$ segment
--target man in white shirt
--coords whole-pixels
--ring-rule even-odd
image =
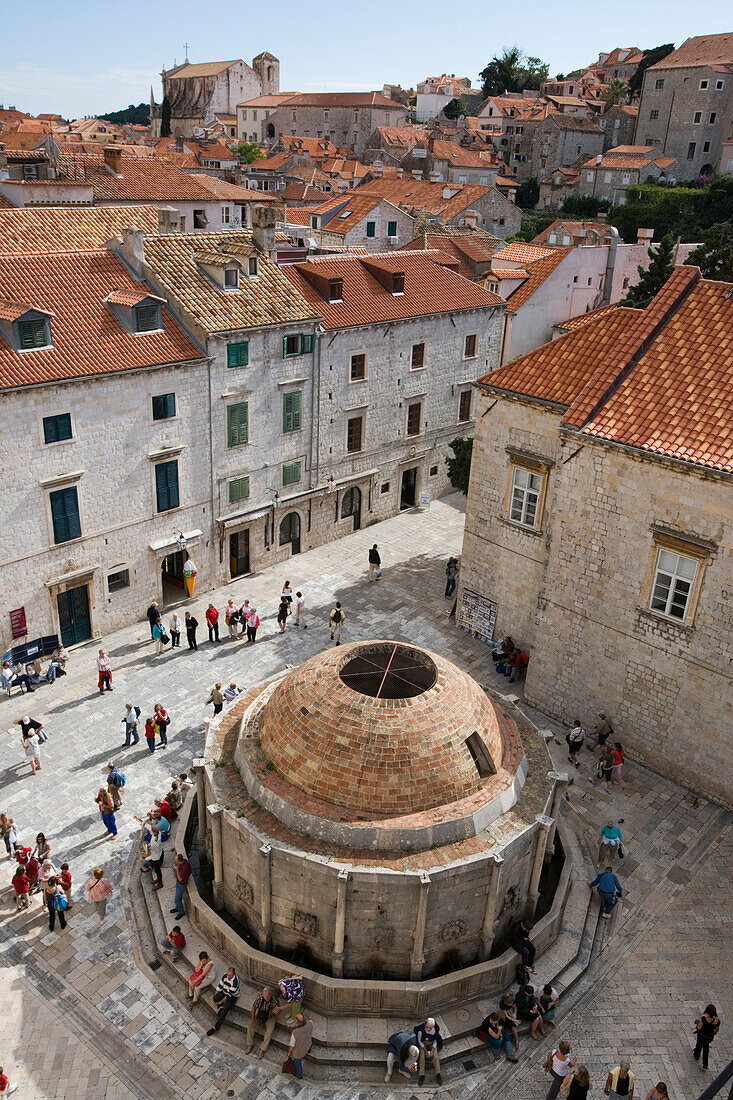
[[[305,598],[301,591],[296,591],[296,612],[295,625],[298,626],[302,625],[304,629],[307,629],[305,610]]]
[[[97,662],[99,676],[98,685],[100,694],[103,694],[105,690],[113,691],[112,682],[111,662],[104,650],[100,648],[98,655]]]

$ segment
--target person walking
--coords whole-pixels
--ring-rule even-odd
[[[252,606],[247,619],[247,643],[256,643],[256,635],[261,621],[256,608]]]
[[[450,598],[455,590],[456,586],[456,577],[458,570],[458,565],[455,557],[450,557],[445,569],[446,581],[445,598]]]
[[[570,1059],[570,1045],[567,1041],[563,1041],[548,1054],[545,1064],[545,1069],[552,1076],[552,1083],[546,1095],[546,1100],[554,1100],[559,1094],[566,1077],[571,1071],[576,1063],[576,1059]]]
[[[303,629],[307,629],[305,606],[305,598],[300,590],[296,592],[296,611],[295,626],[298,627],[302,625]]]
[[[391,1035],[388,1040],[387,1057],[387,1070],[384,1080],[389,1084],[396,1063],[399,1074],[408,1080],[412,1080],[411,1075],[418,1071],[419,1050],[414,1033],[398,1032]]]
[[[234,967],[229,967],[224,976],[220,979],[213,997],[214,1004],[218,1009],[216,1023],[206,1032],[209,1036],[215,1034],[221,1027],[229,1011],[237,1002],[239,996],[240,984]]]
[[[224,689],[223,693],[226,703],[229,703],[234,700],[241,691],[235,682],[231,682],[228,687]]]
[[[303,1061],[311,1049],[313,1034],[313,1021],[303,1013],[298,1013],[291,1034],[288,1053],[295,1066],[295,1078],[303,1080]]]
[[[67,862],[61,863],[59,878],[59,882],[64,892],[67,903],[67,909],[72,909],[72,876]]]
[[[613,782],[618,785],[622,785],[622,770],[624,762],[625,753],[621,743],[616,741],[613,746],[612,769]]]
[[[167,935],[164,940],[160,941],[160,945],[163,949],[163,953],[170,955],[173,961],[177,960],[186,945],[186,939],[179,925],[175,925]]]
[[[155,703],[153,720],[159,739],[159,748],[168,748],[167,729],[170,723],[170,718],[166,710],[161,703]]]
[[[7,854],[10,857],[21,846],[19,839],[17,827],[14,819],[10,818],[8,814],[2,813],[0,816],[0,834],[4,842]]]
[[[240,636],[244,635],[246,631],[250,614],[252,610],[249,599],[245,599],[239,610],[239,617],[241,625],[240,630]]]
[[[595,786],[597,782],[605,781],[607,790],[610,794],[613,763],[613,748],[606,744],[602,748],[595,775],[590,777],[591,783]]]
[[[125,727],[125,742],[123,747],[129,747],[133,744],[139,743],[138,721],[139,717],[139,708],[134,707],[131,703],[125,703],[125,713],[122,720],[121,720]]]
[[[701,1070],[707,1070],[708,1066],[710,1045],[718,1033],[720,1024],[715,1005],[708,1004],[700,1018],[696,1022],[696,1044],[693,1055],[696,1061],[701,1060]]]
[[[213,603],[210,603],[205,613],[205,617],[208,625],[209,641],[212,643],[219,643],[219,614],[218,610]]]
[[[3,1067],[0,1066],[0,1096],[7,1096],[15,1092],[18,1087],[18,1083],[12,1083],[4,1071]]]
[[[68,905],[64,892],[55,876],[48,878],[43,890],[44,902],[49,914],[49,931],[54,932],[55,922],[57,915],[62,931],[66,928],[66,920],[65,911]]]
[[[588,883],[589,888],[597,888],[597,893],[603,904],[603,911],[601,916],[606,919],[610,919],[618,900],[622,895],[622,888],[610,865],[604,868],[603,872],[599,873],[593,881]]]
[[[290,611],[290,607],[284,594],[281,598],[277,616],[277,620],[281,634],[285,632],[285,627]]]
[[[151,639],[155,639],[154,629],[155,625],[160,622],[160,614],[157,601],[153,600],[147,610],[146,614],[149,624],[151,635]]]
[[[92,901],[100,918],[100,923],[105,919],[107,902],[113,893],[113,888],[109,880],[105,878],[104,871],[102,866],[96,866],[93,871],[93,877],[85,884],[85,890],[90,901]]]
[[[196,631],[199,625],[197,620],[192,616],[190,612],[185,612],[185,625],[186,629],[188,646],[189,650],[197,650]]]
[[[574,719],[573,727],[566,736],[566,741],[569,751],[568,759],[573,763],[576,769],[581,766],[577,758],[578,752],[582,749],[584,741],[584,731],[578,718]]]
[[[381,576],[381,557],[378,550],[378,546],[375,542],[368,553],[368,578],[369,582],[378,580]]]
[[[648,1092],[645,1100],[669,1100],[669,1093],[665,1082],[660,1081]]]
[[[206,701],[207,704],[213,704],[213,712],[214,716],[220,713],[223,708],[224,700],[224,696],[222,692],[222,682],[217,682],[211,690],[209,696]]]
[[[111,663],[110,659],[103,649],[99,648],[97,660],[98,674],[98,685],[99,693],[103,694],[105,690],[112,691],[112,678]]]
[[[534,972],[534,964],[536,952],[536,947],[530,942],[530,933],[533,926],[531,921],[527,919],[522,919],[515,924],[512,930],[510,940],[511,945],[517,951],[521,958],[523,966]]]
[[[42,770],[40,754],[40,744],[38,736],[34,731],[29,731],[28,736],[22,736],[21,741],[24,751],[26,760],[30,763],[33,776],[38,771]]]
[[[293,590],[290,581],[286,580],[283,586],[281,597],[287,601],[289,613],[292,613],[293,595]]]
[[[157,890],[163,888],[162,867],[164,856],[163,840],[158,824],[151,824],[147,842],[148,855],[143,861],[141,868],[143,872],[150,871],[154,880],[152,888]]]
[[[184,899],[187,891],[188,882],[191,876],[192,868],[190,863],[184,854],[179,853],[175,856],[174,863],[174,869],[176,877],[176,882],[174,902],[174,907],[169,911],[180,919],[185,917]]]
[[[434,1018],[429,1017],[423,1022],[415,1026],[414,1031],[419,1049],[418,1064],[418,1085],[423,1086],[425,1078],[426,1065],[430,1063],[435,1071],[437,1084],[442,1085],[439,1053],[442,1048],[443,1042],[439,1027]]]
[[[259,1027],[263,1032],[263,1039],[256,1055],[261,1058],[269,1047],[276,1024],[276,1018],[279,1012],[279,1006],[278,1001],[270,988],[265,987],[253,1003],[246,1031],[246,1039],[245,1054],[249,1054],[253,1047],[256,1031]]]
[[[609,721],[605,712],[601,711],[598,715],[598,720],[591,731],[591,735],[594,739],[593,744],[588,744],[589,750],[595,750],[599,745],[602,749],[606,744],[613,731]]]
[[[604,1088],[604,1093],[612,1100],[620,1098],[624,1100],[632,1100],[634,1093],[634,1085],[635,1075],[630,1069],[630,1064],[628,1060],[621,1060],[618,1066],[609,1072]]]
[[[341,644],[341,634],[345,617],[340,602],[336,602],[335,608],[331,611],[329,619],[331,640],[335,640],[337,646]]]
[[[95,799],[100,811],[103,823],[107,832],[107,835],[113,837],[117,836],[117,830],[114,812],[114,803],[112,798],[104,787],[100,787],[97,795]]]
[[[214,984],[216,977],[213,962],[206,951],[200,951],[197,964],[188,981],[189,990],[187,997],[191,1002],[191,1008],[196,1004],[203,989]]]
[[[30,882],[24,867],[18,866],[14,872],[11,881],[15,894],[17,910],[29,908],[30,902]]]
[[[567,1094],[568,1100],[587,1100],[588,1092],[592,1089],[592,1085],[586,1065],[580,1065],[571,1072],[566,1078],[564,1088],[570,1078],[569,1088]]]
[[[31,733],[35,733],[38,737],[39,743],[43,744],[49,738],[45,732],[43,723],[26,715],[16,720],[14,724],[18,724],[21,728],[22,737],[26,737]]]
[[[148,750],[151,755],[155,753],[155,746],[156,730],[154,721],[152,715],[146,719],[144,730],[145,737]]]
[[[231,597],[227,603],[225,610],[225,622],[228,629],[229,637],[234,638],[237,636],[237,623],[239,619],[239,612]]]
[[[112,763],[108,763],[107,768],[107,791],[112,799],[115,810],[121,808],[122,802],[122,789],[126,783],[126,776]]]
[[[613,862],[613,858],[617,855],[622,856],[622,834],[620,828],[612,822],[608,822],[602,827],[598,840],[598,863],[601,867]]]

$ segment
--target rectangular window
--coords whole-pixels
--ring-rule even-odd
[[[465,336],[464,347],[464,359],[472,358],[476,357],[477,349],[477,334],[470,334]]]
[[[222,222],[228,224],[230,221],[230,208],[227,206],[222,206],[221,211],[221,216]]]
[[[393,238],[397,236],[397,221],[389,221],[387,233],[388,237]]]
[[[362,415],[357,417],[349,418],[347,422],[347,453],[354,453],[362,450],[363,419]]]
[[[136,330],[138,333],[156,330],[160,328],[159,316],[160,310],[157,304],[139,305],[135,310]]]
[[[179,507],[179,501],[178,460],[173,460],[157,464],[155,468],[156,490],[156,508],[159,513]]]
[[[124,589],[130,586],[129,569],[124,569],[109,574],[107,580],[108,592],[113,593]]]
[[[393,273],[392,278],[392,295],[400,295],[404,294],[405,282],[405,277],[404,273]]]
[[[406,436],[414,436],[419,435],[421,424],[421,403],[417,402],[408,406],[407,425]]]
[[[258,258],[255,256],[250,256],[248,260],[248,273],[249,277],[256,277],[258,274]]]
[[[695,156],[696,142],[691,142],[688,144],[687,157],[688,160],[693,160]]]
[[[244,499],[249,498],[250,492],[250,486],[249,477],[239,477],[229,481],[228,486],[229,503],[236,503]]]
[[[380,487],[380,494],[384,495],[385,494],[389,493],[390,489],[390,482],[383,482]]]
[[[657,120],[659,116],[659,112],[658,109],[654,109],[650,111],[650,120]]]
[[[300,430],[302,418],[302,391],[298,390],[283,394],[283,432],[287,433]]]
[[[663,90],[664,86],[664,78],[657,78],[655,81],[655,90]]]
[[[459,403],[459,422],[465,422],[471,419],[472,390],[467,390],[462,392],[461,391]]]
[[[651,609],[679,621],[684,621],[687,611],[694,582],[696,577],[698,564],[693,558],[665,549],[658,550],[650,605]]]
[[[79,511],[77,486],[71,486],[50,493],[50,500],[54,538],[54,542],[57,544],[81,537],[80,515]]]
[[[343,280],[340,278],[335,278],[330,280],[329,281],[329,303],[340,302],[343,300]]]
[[[366,376],[366,356],[363,352],[351,355],[350,368],[350,380],[355,381],[364,380]]]
[[[47,322],[41,318],[32,320],[18,321],[19,340],[21,349],[29,349],[47,347],[49,344],[47,326]]]
[[[711,112],[709,118],[709,124],[711,125],[715,124],[717,117],[717,113],[715,112]]]
[[[72,438],[72,432],[71,415],[68,413],[49,416],[43,418],[44,442],[48,444],[70,439]]]
[[[248,443],[248,402],[244,401],[227,406],[227,446],[231,448]]]
[[[429,473],[431,477],[437,476],[439,467],[436,465],[432,465],[430,469]]]
[[[709,86],[709,82],[707,79],[703,79],[700,81],[699,88],[701,90],[706,90]]]
[[[366,234],[367,238],[374,238],[376,234],[376,223],[373,221],[367,221],[366,226]]]
[[[708,153],[710,150],[710,141],[705,141],[703,144],[703,153]]]
[[[419,343],[412,346],[411,359],[411,369],[417,369],[424,366],[425,352],[425,343]]]
[[[224,284],[227,289],[236,289],[239,285],[239,269],[234,267],[226,268],[224,274]]]
[[[287,486],[297,484],[301,479],[301,462],[299,460],[289,463],[285,463],[282,468],[282,482],[283,486]]]
[[[234,343],[227,345],[227,368],[236,368],[248,365],[248,341]]]
[[[719,91],[724,89],[724,81],[722,80],[717,80],[715,85],[715,89]]]
[[[289,358],[312,352],[314,337],[310,334],[294,334],[283,338],[283,358]]]
[[[165,393],[167,394],[156,395],[152,397],[152,410],[153,420],[161,420],[175,417],[176,413],[176,404],[175,393]]]
[[[510,511],[510,518],[523,525],[533,528],[537,527],[539,501],[542,488],[542,476],[521,467],[514,467]]]
[[[693,123],[698,124],[701,122],[702,114],[701,110],[694,112]]]

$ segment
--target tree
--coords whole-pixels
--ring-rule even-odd
[[[255,142],[243,142],[234,147],[234,152],[239,158],[241,164],[250,164],[258,159],[262,159],[264,155],[260,146]]]
[[[648,305],[673,273],[674,266],[673,255],[675,241],[672,234],[666,234],[661,240],[656,248],[652,245],[648,251],[650,262],[648,269],[644,270],[642,266],[638,266],[639,282],[629,290],[628,295],[619,304],[639,308],[644,308]]]
[[[626,103],[629,97],[629,87],[625,80],[614,78],[610,83],[603,97],[605,104],[604,113],[608,111],[613,106],[617,104]]]
[[[569,195],[562,202],[562,214],[575,214],[585,218],[595,219],[600,211],[607,211],[610,206],[609,200],[601,199],[595,196],[589,195],[585,196],[573,195]]]
[[[126,124],[143,125],[147,126],[149,122],[150,109],[148,104],[141,103],[136,106],[131,104],[125,109],[101,115],[99,117],[114,123],[122,125]]]
[[[449,446],[453,452],[454,457],[446,457],[445,461],[448,467],[448,477],[453,488],[467,495],[469,483],[473,442],[473,438],[456,438],[450,442]]]
[[[534,209],[539,201],[539,182],[536,177],[532,177],[521,182],[517,189],[515,200],[516,205],[523,209]]]
[[[727,221],[713,225],[702,234],[702,243],[690,254],[687,262],[699,266],[704,277],[727,282],[733,282],[733,222]]]
[[[443,113],[447,119],[454,120],[467,114],[467,110],[460,98],[453,98],[443,109]]]
[[[636,71],[631,77],[628,82],[629,92],[632,98],[640,95],[642,88],[644,73],[646,69],[660,61],[675,49],[673,43],[668,43],[644,52],[644,55]]]
[[[161,110],[161,137],[168,137],[171,133],[171,108],[170,101],[167,95],[163,99]]]
[[[534,57],[526,57],[519,47],[514,46],[510,48],[505,48],[501,57],[494,56],[483,71],[479,75],[483,82],[482,91],[484,97],[501,94],[505,92],[521,92],[524,88],[537,89],[548,79],[549,65]]]

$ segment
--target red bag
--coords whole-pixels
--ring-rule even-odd
[[[296,1071],[295,1064],[292,1058],[288,1057],[283,1064],[282,1069],[282,1074],[287,1074],[295,1076]]]

